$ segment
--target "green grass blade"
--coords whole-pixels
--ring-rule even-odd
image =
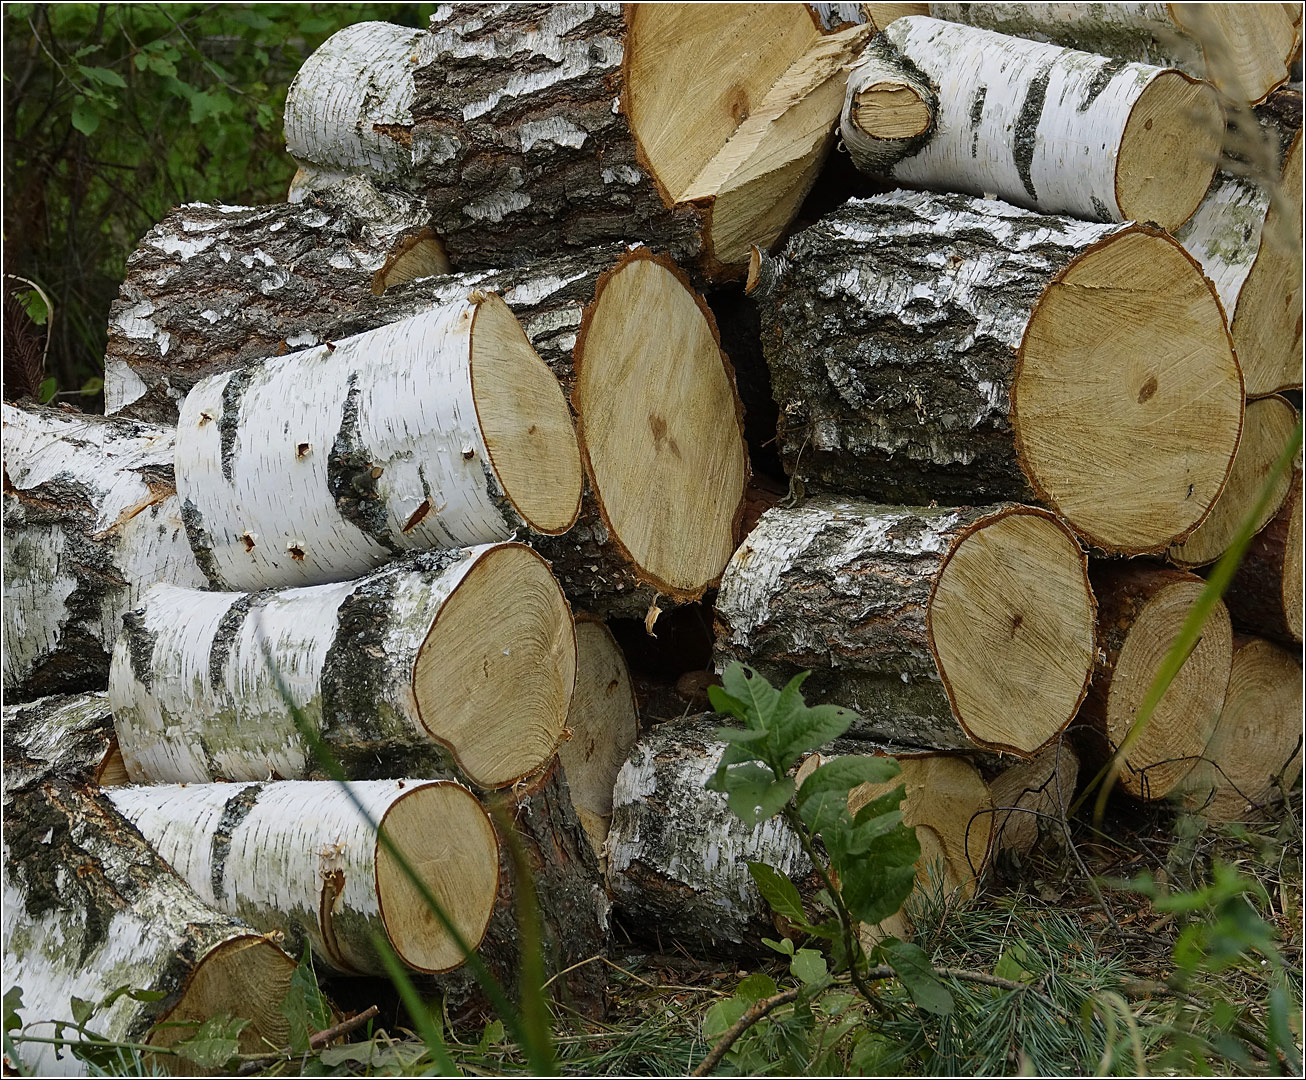
[[[373,943],[386,969],[388,974],[437,1068],[439,1076],[454,1077],[461,1075],[448,1051],[441,1031],[432,1019],[426,1006],[387,940],[381,934],[373,934]]]

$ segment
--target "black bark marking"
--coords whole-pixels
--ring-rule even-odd
[[[1085,112],[1108,86],[1112,80],[1126,65],[1128,61],[1117,58],[1106,58],[1100,62],[1099,66],[1088,86],[1084,99],[1077,107],[1078,112]]]
[[[233,374],[224,387],[222,397],[222,412],[219,422],[222,473],[224,478],[230,482],[233,478],[233,469],[236,437],[238,433],[240,407],[243,396],[253,376],[255,368],[246,368]]]
[[[220,590],[225,584],[217,566],[212,549],[212,541],[205,526],[202,513],[190,499],[186,498],[182,501],[181,518],[193,555],[210,588]]]
[[[209,674],[210,686],[215,693],[220,692],[224,684],[223,672],[235,638],[243,625],[255,598],[253,594],[246,594],[239,597],[225,613],[220,620],[210,647],[209,666]]]
[[[123,618],[123,633],[127,641],[129,660],[134,677],[148,692],[152,686],[152,657],[158,634],[145,626],[143,609],[125,612]]]
[[[987,89],[985,85],[981,85],[978,89],[971,105],[970,114],[970,122],[973,128],[978,126],[982,118],[983,107],[985,102]]]
[[[359,398],[361,394],[357,373],[351,373],[347,383],[347,396],[342,412],[341,424],[328,459],[327,470],[328,489],[341,515],[388,551],[398,555],[403,550],[392,537],[384,502],[378,498],[376,487],[378,468],[371,460],[368,448],[363,444],[359,432]]]
[[[226,894],[223,883],[226,862],[230,852],[232,835],[254,807],[262,790],[262,785],[250,784],[227,800],[213,837],[211,848],[210,882],[215,898],[222,900]]]
[[[1031,173],[1038,126],[1043,112],[1052,65],[1048,64],[1032,79],[1013,131],[1012,157],[1030,201],[1037,201],[1037,193],[1032,180]]]
[[[1108,208],[1096,195],[1091,195],[1090,200],[1095,212],[1102,221],[1110,221],[1112,216]]]

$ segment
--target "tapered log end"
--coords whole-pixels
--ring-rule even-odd
[[[1285,548],[1282,587],[1282,602],[1287,629],[1294,640],[1300,644],[1303,640],[1303,510],[1302,479],[1300,471],[1295,476],[1296,489],[1289,510],[1287,536]]]
[[[233,937],[209,951],[193,969],[176,1004],[161,1017],[148,1041],[149,1045],[166,1048],[194,1034],[195,1026],[219,1015],[237,1016],[250,1021],[238,1037],[240,1053],[255,1053],[288,1044],[291,1034],[287,1018],[282,1010],[297,963],[268,938],[253,933]],[[169,1055],[146,1055],[151,1064],[175,1075],[206,1075],[183,1059]]]
[[[570,608],[543,558],[522,544],[496,545],[479,557],[441,609],[418,654],[412,681],[420,718],[429,733],[449,748],[472,782],[495,789],[537,771],[555,752],[561,739],[576,679],[576,639]]]
[[[583,480],[575,431],[558,381],[532,348],[524,332],[504,301],[491,293],[478,299],[472,333],[471,377],[476,410],[493,467],[515,509],[535,532],[557,534],[569,529],[579,514]]]
[[[418,876],[471,950],[480,945],[494,907],[499,877],[499,846],[492,822],[473,794],[453,783],[437,782],[418,786],[393,803],[380,824],[401,854]],[[467,957],[413,882],[393,850],[378,842],[376,856],[376,887],[381,916],[391,945],[402,962],[422,972],[442,972],[460,966]]]
[[[1179,4],[1166,7],[1179,28],[1197,39],[1204,55],[1207,77],[1228,99],[1255,104],[1261,101],[1288,78],[1288,68],[1300,41],[1295,18],[1282,5],[1252,3],[1248,4]]]
[[[1141,227],[1118,232],[1084,252],[1051,284],[1037,303],[1020,345],[1012,395],[1012,416],[1021,464],[1039,494],[1092,544],[1114,554],[1156,552],[1188,534],[1203,519],[1226,482],[1242,428],[1243,384],[1222,311],[1211,284],[1174,240]]]
[[[638,714],[632,685],[625,658],[613,635],[602,622],[589,617],[577,620],[576,629],[578,661],[575,692],[567,720],[570,737],[559,747],[559,757],[564,768],[574,808],[601,865],[611,818],[615,780],[638,736]]]
[[[1126,122],[1116,163],[1116,202],[1124,220],[1153,222],[1171,231],[1184,223],[1198,207],[1211,182],[1219,158],[1225,124],[1217,95],[1210,86],[1174,70],[1159,74],[1138,97]]]
[[[1247,402],[1243,431],[1228,482],[1205,520],[1182,542],[1170,547],[1168,559],[1181,568],[1203,566],[1218,559],[1231,544],[1238,529],[1257,501],[1275,462],[1290,438],[1296,423],[1296,411],[1284,398],[1273,396]],[[1284,473],[1277,481],[1269,504],[1252,531],[1257,532],[1278,512],[1289,491],[1291,476]]]
[[[1069,531],[1049,514],[1029,508],[1016,508],[985,518],[964,533],[955,544],[938,576],[927,614],[931,644],[955,715],[969,736],[979,744],[1029,755],[1043,746],[1069,724],[1085,694],[1094,663],[1096,610],[1087,572],[1087,557]]]
[[[749,472],[738,398],[710,311],[671,263],[640,248],[600,281],[594,303],[587,311],[576,351],[577,380],[573,394],[590,475],[610,536],[628,555],[637,574],[663,592],[685,601],[696,599],[719,577],[733,550]]]

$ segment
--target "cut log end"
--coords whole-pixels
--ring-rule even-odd
[[[506,303],[492,293],[477,303],[472,339],[471,373],[474,399],[491,462],[513,506],[534,531],[554,536],[569,529],[579,514],[583,478],[574,428],[557,379],[535,352]]]
[[[429,230],[424,230],[400,245],[373,276],[372,285],[373,295],[381,296],[387,288],[409,281],[429,276],[450,274],[451,265],[441,241]]]
[[[742,508],[748,468],[734,384],[708,309],[669,262],[642,249],[633,253],[600,281],[594,303],[587,312],[576,351],[577,380],[573,394],[590,473],[611,538],[627,553],[639,577],[679,600],[693,600],[718,579],[735,546],[735,531]]]
[[[1126,123],[1116,164],[1116,200],[1124,220],[1152,221],[1171,231],[1183,224],[1197,208],[1208,188],[1219,158],[1225,126],[1217,94],[1209,86],[1174,70],[1158,75],[1138,97]]]
[[[1191,35],[1201,43],[1206,66],[1206,76],[1228,99],[1256,104],[1267,96],[1288,77],[1288,64],[1298,48],[1299,36],[1295,30],[1294,19],[1281,5],[1252,3],[1244,4],[1166,5],[1170,16],[1181,30]]]
[[[1199,527],[1182,542],[1171,547],[1168,554],[1170,561],[1181,567],[1203,566],[1219,558],[1229,546],[1242,522],[1255,504],[1276,460],[1291,436],[1296,423],[1296,412],[1284,398],[1273,396],[1247,402],[1243,433],[1228,482],[1209,514]],[[1291,477],[1285,473],[1277,482],[1269,505],[1253,531],[1258,532],[1277,513],[1288,493]]]
[[[499,881],[499,848],[494,826],[473,795],[457,784],[435,783],[414,788],[391,805],[381,824],[469,946],[474,949],[480,944],[495,905]],[[389,848],[378,842],[376,856],[376,887],[381,916],[390,941],[400,959],[411,968],[427,972],[444,972],[463,964],[465,956]]]
[[[1070,722],[1086,692],[1095,650],[1095,607],[1087,573],[1087,557],[1068,530],[1047,513],[1020,507],[983,520],[959,538],[939,574],[927,614],[931,643],[952,708],[965,731],[980,745],[1030,754],[1045,745]]]
[[[638,715],[633,688],[625,658],[613,635],[601,621],[588,617],[576,620],[578,662],[575,691],[567,721],[572,736],[560,746],[559,753],[575,810],[601,865],[612,813],[614,782],[638,735]]]
[[[884,140],[898,140],[915,138],[925,133],[933,120],[933,111],[917,90],[906,82],[878,81],[858,92],[853,96],[852,122],[868,137]]]
[[[429,734],[450,748],[463,771],[476,783],[495,789],[535,772],[557,751],[576,678],[576,640],[569,606],[543,558],[525,545],[512,544],[493,547],[478,559],[443,606],[418,655],[412,678],[419,715]]]
[[[1139,227],[1114,234],[1080,255],[1046,291],[1031,317],[1020,346],[1011,398],[1020,460],[1038,493],[1093,544],[1113,554],[1158,551],[1187,534],[1204,518],[1228,477],[1242,424],[1243,382],[1214,289],[1179,245],[1167,237]]]

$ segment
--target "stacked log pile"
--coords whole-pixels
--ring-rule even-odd
[[[969,896],[999,850],[1026,852],[1063,829],[1080,762],[1094,769],[1120,746],[1212,563],[1226,551],[1300,421],[1285,391],[1300,379],[1301,96],[1280,88],[1300,35],[1279,4],[1231,8],[1209,25],[1140,5],[941,5],[817,5],[444,5],[424,30],[364,22],[332,37],[302,68],[286,102],[286,142],[300,169],[282,206],[179,206],[142,239],[110,317],[105,417],[5,403],[5,679],[6,777],[6,953],[53,1017],[86,973],[40,966],[30,927],[60,924],[94,957],[141,931],[103,911],[158,912],[164,929],[129,977],[168,994],[167,1007],[122,1004],[113,1032],[143,1039],[162,1015],[198,1016],[209,958],[251,1002],[278,995],[289,960],[266,935],[311,951],[331,978],[383,972],[372,932],[454,1010],[477,1003],[460,938],[507,985],[519,974],[512,849],[532,868],[553,991],[587,1012],[601,1012],[609,904],[642,941],[748,956],[777,931],[745,866],[762,858],[815,893],[813,868],[780,822],[746,829],[704,785],[724,747],[700,703],[707,647],[660,688],[687,718],[640,733],[635,691],[643,639],[677,660],[675,607],[714,618],[713,663],[740,661],[779,681],[810,668],[807,695],[858,711],[847,737],[811,756],[893,753],[901,761],[921,887]],[[1300,772],[1301,468],[1277,480],[1246,561],[1121,773],[1128,798],[1178,797],[1211,817],[1248,813]],[[854,162],[883,189],[812,220],[803,208],[840,130]],[[381,825],[459,932],[434,916],[373,824]],[[741,403],[775,400],[776,431],[747,429]],[[19,865],[48,826],[61,838],[36,865]],[[910,906],[865,937],[911,932]],[[77,891],[56,887],[88,859],[100,866]],[[1219,41],[1241,42],[1237,65],[1221,67]],[[732,315],[725,349],[712,305]],[[80,703],[46,695],[108,690]]]

